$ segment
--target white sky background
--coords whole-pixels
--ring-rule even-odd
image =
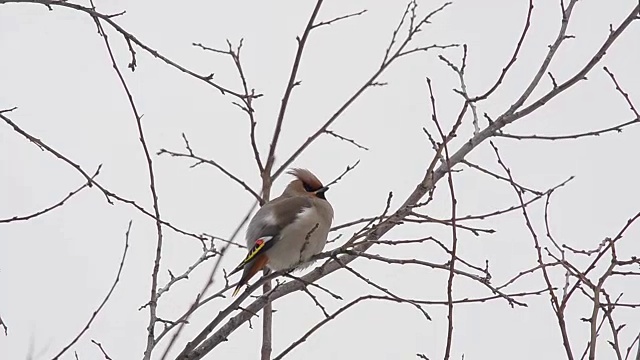
[[[50,359],[81,330],[112,284],[120,259],[128,220],[133,219],[129,253],[120,284],[95,323],[74,348],[81,360],[102,358],[90,339],[100,341],[114,360],[142,358],[149,312],[136,310],[147,301],[156,239],[154,222],[125,204],[108,205],[100,191],[87,188],[59,209],[28,222],[0,224],[0,314],[9,327],[9,336],[0,335],[0,359]],[[7,115],[21,127],[92,172],[103,163],[99,181],[107,188],[151,209],[147,170],[131,110],[91,17],[71,10],[31,4],[0,5],[0,109],[19,107]],[[438,60],[436,51],[400,59],[381,79],[390,85],[369,90],[330,128],[372,149],[365,152],[327,135],[320,138],[293,165],[313,170],[326,183],[359,159],[362,163],[327,194],[335,209],[335,224],[381,213],[390,190],[394,210],[420,181],[433,152],[421,128],[432,129],[425,76],[433,78],[440,120],[449,128],[460,107],[457,76]],[[240,85],[231,60],[190,46],[193,41],[220,48],[244,38],[242,61],[250,85],[265,96],[256,101],[260,151],[266,152],[295,51],[295,38],[304,29],[314,1],[240,1],[158,2],[96,1],[102,13],[128,12],[115,20],[148,45],[199,74],[214,72],[217,82],[237,90]],[[550,215],[552,230],[559,241],[578,248],[593,248],[607,236],[613,237],[638,210],[640,174],[638,164],[640,127],[631,127],[618,134],[560,142],[496,140],[504,160],[522,184],[544,191],[573,175],[577,178],[553,195]],[[322,6],[320,21],[368,8],[367,14],[314,31],[309,39],[298,78],[303,82],[294,91],[276,156],[282,162],[340,106],[377,68],[406,4],[402,1],[330,1]],[[187,135],[195,152],[218,162],[258,190],[260,181],[248,138],[249,122],[231,102],[232,98],[138,50],[138,70],[125,74],[141,113],[149,148],[183,151],[182,132]],[[366,301],[339,316],[290,354],[289,359],[411,359],[421,352],[433,359],[442,358],[446,336],[446,307],[426,307],[434,321],[428,322],[410,305]],[[506,129],[515,134],[569,134],[609,127],[634,118],[601,66],[606,64],[635,102],[640,106],[640,23],[633,23],[587,78],[536,112]],[[526,298],[529,307],[511,309],[505,300],[455,307],[454,359],[564,358],[564,352],[548,295]],[[490,88],[511,55],[524,24],[528,1],[459,1],[438,16],[416,39],[417,44],[468,43],[467,85],[473,95]],[[185,230],[228,237],[254,200],[245,191],[212,167],[189,168],[190,160],[153,156],[162,217]],[[73,168],[38,149],[3,122],[0,126],[0,218],[28,214],[55,203],[84,181]],[[460,230],[459,256],[480,265],[489,260],[495,285],[536,264],[532,241],[519,211],[477,225],[498,230],[495,234],[478,237]],[[608,34],[609,24],[618,25],[638,1],[583,1],[578,2],[568,32],[577,37],[564,43],[550,68],[558,82],[567,79],[586,63]],[[496,117],[511,104],[531,80],[561,24],[558,0],[536,1],[531,29],[518,61],[499,90],[478,109]],[[434,300],[446,300],[446,273],[417,267],[389,265],[358,259],[351,266],[399,295]],[[454,179],[460,214],[483,213],[517,204],[517,198],[510,186],[462,166]],[[305,293],[295,293],[274,303],[274,356],[324,317]],[[167,268],[179,274],[200,255],[201,243],[166,229],[160,285],[168,281]],[[253,319],[253,331],[245,324],[208,358],[256,359],[260,351],[260,319]],[[211,261],[161,299],[158,316],[173,319],[185,310],[210,271]],[[337,271],[320,282],[346,299],[341,303],[312,288],[329,311],[336,310],[348,300],[375,291],[346,271]],[[581,354],[587,339],[590,304],[576,297],[567,316],[574,352]],[[431,244],[411,247],[372,248],[372,253],[442,262],[447,258]],[[405,226],[388,233],[385,240],[434,236],[450,242],[450,229],[437,225]],[[229,298],[212,301],[193,317],[176,351],[230,302]],[[606,290],[632,303],[640,298],[639,279],[614,279]],[[620,336],[625,349],[640,329],[640,313],[629,308],[618,312],[618,321],[629,323]],[[451,214],[446,181],[440,183],[427,214],[443,218]],[[489,296],[490,292],[479,284],[456,277],[455,298]],[[500,172],[488,142],[473,151],[468,159]],[[638,227],[631,229],[617,250],[628,258],[640,252]],[[125,70],[130,56],[123,39],[107,27],[120,66]],[[539,272],[514,285],[513,292],[545,288]],[[530,208],[535,227],[544,236],[543,201]],[[229,271],[245,254],[234,247],[222,264]],[[473,131],[468,117],[452,149],[462,144]],[[614,358],[604,338],[599,344],[601,359]],[[440,2],[420,1],[420,13],[440,7]],[[440,52],[458,64],[461,49]],[[274,186],[277,195],[290,178],[282,176]],[[544,92],[552,86],[545,78]]]

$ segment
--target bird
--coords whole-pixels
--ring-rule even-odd
[[[228,276],[244,270],[233,294],[235,297],[240,290],[255,274],[266,267],[273,271],[304,268],[309,266],[311,257],[321,252],[324,248],[333,219],[334,211],[331,205],[327,200],[325,194],[329,187],[324,185],[309,169],[295,168],[287,172],[295,177],[288,185],[280,196],[264,204],[251,219],[246,232],[247,255]]]

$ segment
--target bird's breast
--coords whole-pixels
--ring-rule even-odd
[[[299,213],[295,220],[289,225],[282,229],[279,239],[267,253],[269,259],[268,266],[275,271],[291,268],[306,263],[312,256],[321,252],[325,246],[328,234],[331,224],[331,220],[323,216],[318,211],[315,207],[310,207],[305,209]]]

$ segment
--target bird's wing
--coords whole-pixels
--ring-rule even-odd
[[[241,270],[248,264],[259,257],[262,254],[272,247],[275,242],[271,241],[275,237],[271,236],[264,236],[255,240],[254,245],[249,251],[245,258],[228,276],[232,275]]]
[[[249,225],[247,232],[247,246],[249,250],[245,258],[229,275],[233,274],[239,271],[269,249],[279,240],[279,236],[283,228],[294,222],[297,216],[304,210],[312,206],[312,202],[307,197],[288,197],[284,198],[278,198],[262,207],[254,217]]]

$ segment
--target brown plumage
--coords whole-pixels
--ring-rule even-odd
[[[323,186],[322,182],[312,173],[308,169],[294,168],[287,172],[287,173],[296,177],[299,181],[294,180],[292,183],[302,183],[303,187],[306,186],[310,189],[306,191],[315,191],[321,189]]]
[[[249,251],[247,256],[230,275],[240,270],[244,269],[242,277],[236,288],[234,295],[260,270],[266,266],[275,271],[308,266],[308,260],[324,248],[333,217],[333,209],[324,196],[327,189],[315,175],[306,169],[292,169],[288,173],[296,177],[285,189],[282,195],[266,203],[255,215],[248,226],[246,240]]]

